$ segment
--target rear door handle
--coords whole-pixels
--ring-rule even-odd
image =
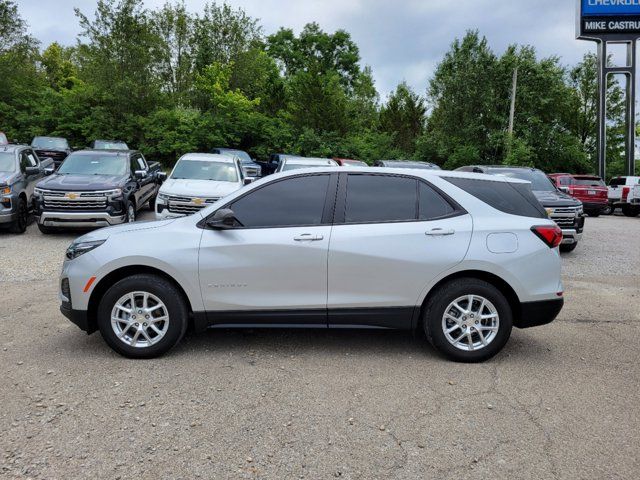
[[[424,235],[431,236],[443,236],[452,235],[456,232],[454,231],[456,230],[452,229],[434,228],[424,233],[426,234]]]
[[[309,233],[305,233],[294,237],[295,242],[296,241],[316,241],[323,240],[323,235],[316,235]]]

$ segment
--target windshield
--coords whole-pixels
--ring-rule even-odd
[[[63,138],[49,137],[35,137],[32,142],[31,146],[38,149],[52,149],[65,150],[69,149],[69,146],[67,140]]]
[[[237,182],[238,178],[236,169],[232,163],[228,163],[215,161],[187,160],[179,160],[169,178],[176,179],[186,179]]]
[[[14,152],[0,152],[0,172],[14,172],[16,167],[15,156]]]
[[[534,191],[556,191],[555,187],[549,178],[541,171],[522,168],[523,169],[496,168],[492,168],[486,172],[495,175],[501,175],[506,177],[524,180],[531,182],[531,189]]]
[[[98,153],[90,154],[71,154],[63,163],[56,173],[63,174],[107,175],[125,175],[127,172],[127,156],[123,155],[107,155]]]
[[[603,180],[602,180],[598,177],[594,177],[592,178],[574,178],[572,183],[575,185],[586,186],[606,186]]]
[[[128,150],[128,147],[126,143],[121,141],[116,141],[96,140],[94,143],[94,149],[119,150]]]
[[[622,186],[626,185],[626,178],[624,177],[618,177],[616,178],[612,178],[610,181],[609,185],[614,186]]]

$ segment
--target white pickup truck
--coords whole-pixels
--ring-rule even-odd
[[[624,216],[634,217],[640,214],[640,176],[618,176],[611,179],[608,186],[608,194],[609,204],[611,208],[611,214],[617,208],[621,208]]]

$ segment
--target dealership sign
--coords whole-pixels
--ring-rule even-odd
[[[603,35],[618,34],[640,34],[640,0],[578,0],[577,37],[595,37]]]

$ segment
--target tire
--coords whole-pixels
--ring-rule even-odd
[[[19,199],[16,211],[18,218],[10,224],[9,229],[11,233],[21,234],[25,232],[27,227],[29,218],[29,214],[26,201],[23,197],[19,197]]]
[[[595,210],[591,211],[588,211],[587,213],[589,217],[594,217],[592,218],[599,217],[601,213],[601,211],[600,210]]]
[[[560,245],[560,251],[564,253],[567,253],[571,252],[576,249],[576,248],[578,244],[576,241],[576,243]]]
[[[455,361],[468,363],[481,362],[493,357],[504,347],[510,336],[513,323],[513,315],[508,301],[499,289],[486,281],[474,278],[459,278],[444,284],[430,297],[424,309],[423,318],[423,326],[427,339],[436,350],[445,356]],[[482,320],[487,324],[479,323],[477,317],[484,299],[485,305],[482,311],[485,315],[497,313],[497,331],[491,331],[487,328],[496,328],[496,325],[491,325],[492,320]],[[453,336],[461,336],[462,340],[457,344],[469,347],[469,335],[474,346],[473,350],[464,350],[452,344]],[[480,340],[477,324],[487,327],[483,335],[486,339],[487,346],[476,345]],[[452,340],[448,339],[444,327],[451,328],[462,323],[466,323],[464,330],[460,326],[449,334]],[[471,314],[463,313],[462,309],[468,310],[469,303],[466,299],[469,295],[473,295]],[[450,307],[454,302],[458,302],[460,308]],[[450,318],[445,318],[445,313],[450,313]]]
[[[157,198],[157,194],[155,195],[149,199],[148,204],[148,206],[149,210],[154,211],[155,211],[156,200]]]
[[[55,227],[48,227],[39,223],[38,224],[38,228],[42,234],[50,234],[54,233],[58,231]]]
[[[614,208],[612,205],[608,205],[602,209],[600,213],[603,215],[611,215],[613,214],[615,209]]]
[[[187,329],[188,309],[182,294],[171,282],[159,276],[148,274],[139,274],[122,279],[108,289],[98,305],[97,321],[100,332],[106,343],[119,354],[129,358],[154,358],[166,353],[182,339]],[[131,304],[130,295],[134,295],[135,303],[145,317],[133,318],[141,314],[135,312],[127,313],[115,305],[119,304],[122,308],[129,308]],[[146,314],[143,309],[145,294],[148,296],[147,307],[153,309]],[[112,322],[112,316],[117,316],[121,321]],[[154,322],[147,322],[134,322],[138,320],[157,320]],[[163,334],[157,334],[151,329],[155,328]],[[119,338],[116,332],[121,333],[123,338]],[[167,316],[166,322],[160,319]]]
[[[125,218],[125,223],[131,223],[135,222],[137,214],[136,207],[135,203],[131,200],[130,199],[127,203],[125,211],[126,219]]]
[[[640,212],[640,207],[633,206],[629,205],[623,205],[622,210],[623,214],[628,217],[637,217]]]

